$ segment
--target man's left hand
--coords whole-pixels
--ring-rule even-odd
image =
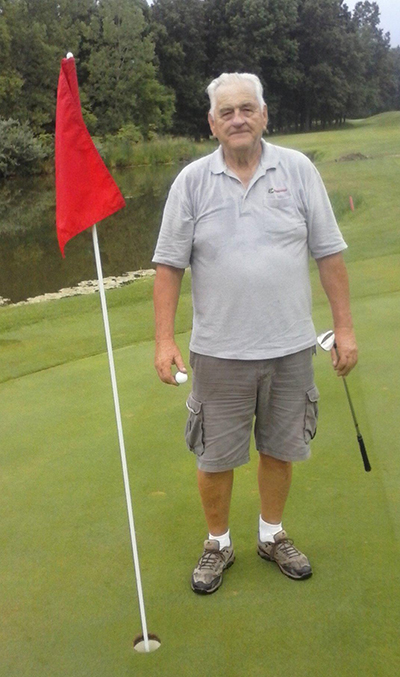
[[[338,376],[347,376],[357,363],[358,357],[358,351],[355,337],[353,329],[343,328],[335,328],[335,340],[337,348],[337,353],[335,348],[331,349],[332,364]]]

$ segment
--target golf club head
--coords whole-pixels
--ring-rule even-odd
[[[331,329],[322,333],[317,336],[317,341],[320,347],[325,351],[330,351],[334,347],[335,341],[335,334]]]

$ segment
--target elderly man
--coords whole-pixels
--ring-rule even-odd
[[[319,394],[313,379],[312,355],[315,351],[316,337],[311,316],[311,295],[308,268],[309,252],[317,261],[320,277],[331,307],[339,358],[333,357],[333,365],[339,376],[348,374],[358,360],[350,310],[348,280],[341,252],[346,248],[317,169],[303,154],[266,143],[261,137],[267,125],[267,111],[259,78],[250,74],[224,73],[207,87],[210,100],[209,123],[213,134],[221,143],[217,151],[184,167],[171,187],[153,260],[157,265],[154,292],[156,324],[156,368],[162,382],[176,384],[170,367],[186,372],[183,359],[174,339],[174,321],[184,268],[191,266],[194,316],[189,358],[193,371],[193,388],[187,400],[186,444],[197,457],[198,485],[209,533],[191,580],[192,589],[200,594],[214,593],[222,583],[223,571],[232,565],[235,557],[229,529],[229,515],[234,469],[249,460],[249,444],[254,417],[256,447],[259,454],[258,479],[261,506],[258,535],[258,554],[265,560],[276,562],[283,573],[293,579],[306,579],[313,573],[308,558],[296,548],[283,529],[282,517],[291,482],[292,463],[310,457],[309,443],[316,433]]]

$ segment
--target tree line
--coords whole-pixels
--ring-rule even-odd
[[[351,12],[343,0],[156,0],[150,5],[144,0],[0,0],[0,119],[13,119],[30,126],[36,135],[54,132],[56,90],[60,61],[67,51],[72,51],[76,60],[84,118],[91,132],[98,135],[125,134],[136,140],[166,133],[201,138],[209,134],[206,118],[208,102],[204,89],[210,80],[224,71],[256,72],[263,84],[270,115],[270,131],[309,130],[315,124],[324,126],[342,122],[348,117],[363,117],[390,109],[400,109],[400,48],[390,49],[390,36],[380,28],[378,3],[368,1],[359,2]]]

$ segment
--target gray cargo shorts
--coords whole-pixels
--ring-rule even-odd
[[[216,358],[195,353],[190,353],[190,363],[193,370],[193,389],[188,398],[186,405],[189,412],[185,433],[186,445],[196,455],[198,468],[210,472],[221,472],[248,463],[251,432],[255,416],[254,434],[258,452],[285,461],[306,460],[310,455],[309,441],[316,435],[319,393],[314,381],[312,358],[315,348],[310,348],[293,354],[266,360],[236,360]]]

